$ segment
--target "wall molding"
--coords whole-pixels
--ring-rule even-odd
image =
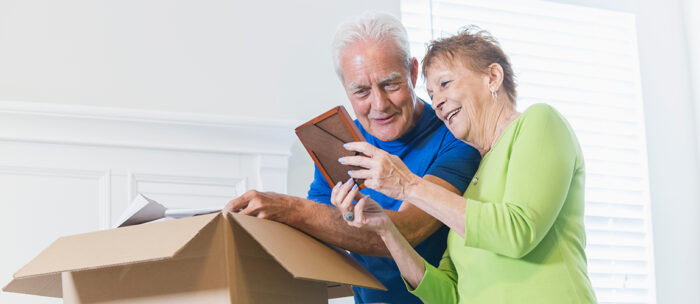
[[[298,121],[211,114],[187,113],[148,110],[115,108],[13,101],[0,101],[0,141],[11,141],[133,148],[158,149],[191,152],[254,154],[289,156],[291,147],[296,140],[294,128],[302,123]]]
[[[99,219],[99,223],[100,227],[109,227],[111,213],[110,211],[112,206],[110,188],[111,174],[110,170],[100,171],[102,170],[86,170],[45,167],[11,166],[0,165],[0,174],[11,175],[18,175],[44,177],[55,177],[88,180],[98,182],[98,202],[97,200],[98,212],[96,215]]]
[[[176,175],[154,174],[129,172],[127,175],[128,185],[128,198],[133,199],[140,192],[139,185],[141,183],[149,183],[170,184],[179,186],[186,185],[208,186],[223,187],[227,187],[235,190],[238,195],[244,193],[248,188],[247,178],[244,176],[232,178],[211,177],[207,176],[181,175]]]

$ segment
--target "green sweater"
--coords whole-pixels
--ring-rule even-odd
[[[538,104],[530,107],[507,128],[494,146],[484,157],[478,170],[464,195],[467,200],[465,212],[466,218],[465,239],[452,231],[448,234],[447,249],[437,269],[425,262],[426,272],[420,284],[412,292],[427,303],[595,303],[596,299],[586,271],[584,216],[584,194],[585,176],[583,156],[574,132],[563,117],[549,105]]]

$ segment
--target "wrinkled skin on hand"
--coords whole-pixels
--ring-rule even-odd
[[[345,220],[349,225],[357,228],[370,230],[378,233],[387,230],[391,224],[391,220],[382,207],[375,201],[369,197],[361,194],[357,185],[352,182],[352,178],[345,183],[338,183],[333,189],[331,195],[331,202],[344,216],[348,212],[353,212],[354,216],[353,220]],[[353,204],[354,199],[358,199],[357,204]]]
[[[255,190],[250,190],[237,198],[230,201],[223,209],[223,211],[233,212],[281,222],[288,223],[292,220],[294,205],[289,196],[273,192],[262,192]]]
[[[360,179],[364,179],[364,185],[388,196],[400,200],[406,200],[409,188],[419,182],[420,177],[412,173],[399,157],[388,153],[365,142],[353,142],[345,144],[345,148],[351,151],[361,152],[363,155],[342,157],[339,162],[346,165],[352,165],[361,167],[366,169],[349,171],[351,177]]]

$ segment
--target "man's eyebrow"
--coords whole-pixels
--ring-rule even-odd
[[[402,76],[401,73],[397,72],[392,72],[387,76],[379,80],[377,84],[382,85],[388,82],[394,81],[399,79],[403,77]],[[353,83],[347,84],[350,91],[358,89],[367,88],[369,87],[369,85],[363,84]]]
[[[392,73],[388,75],[389,76],[383,78],[378,81],[379,84],[382,84],[400,79],[402,76],[400,73],[396,72],[392,72]]]
[[[353,91],[354,90],[363,88],[367,88],[368,86],[364,84],[350,83],[348,86],[349,90]]]

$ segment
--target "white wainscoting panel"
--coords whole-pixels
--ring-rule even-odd
[[[13,273],[60,236],[87,232],[110,227],[137,194],[142,193],[172,208],[221,207],[231,199],[251,189],[286,193],[288,160],[292,144],[296,141],[293,130],[300,122],[209,115],[43,104],[23,102],[0,101],[0,237],[5,244],[0,262],[0,284],[4,285],[11,280]],[[56,299],[7,293],[0,293],[0,303],[61,303]]]

